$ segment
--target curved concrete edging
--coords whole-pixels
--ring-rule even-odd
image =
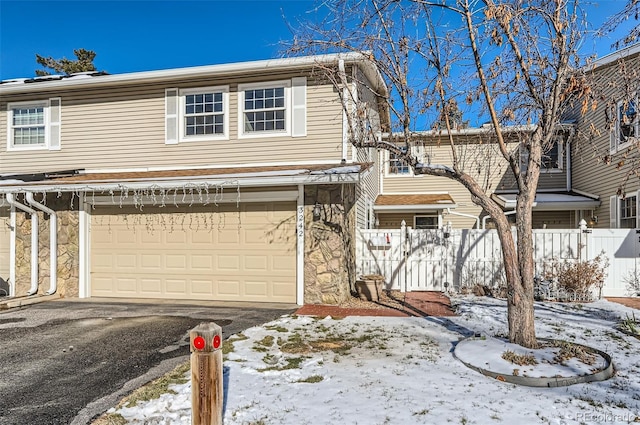
[[[614,373],[615,369],[610,355],[600,350],[580,344],[571,342],[571,343],[584,349],[589,352],[599,355],[605,359],[608,363],[607,367],[597,372],[592,374],[569,377],[531,377],[508,375],[487,370],[463,361],[453,352],[455,358],[469,368],[482,374],[496,379],[500,381],[524,386],[537,387],[558,387],[591,382],[608,380]],[[565,343],[566,341],[544,338],[538,338],[539,341],[554,342],[560,341]],[[459,342],[482,339],[481,337],[467,337]]]

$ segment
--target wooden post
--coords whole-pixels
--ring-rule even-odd
[[[192,425],[222,425],[223,391],[223,358],[221,349],[222,335],[221,327],[214,323],[202,323],[190,331],[191,363],[192,403]]]

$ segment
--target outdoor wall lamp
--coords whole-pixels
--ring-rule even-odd
[[[316,202],[313,208],[312,215],[313,213],[313,219],[315,220],[319,220],[321,216],[321,207],[319,203],[320,202]]]
[[[452,224],[450,221],[444,226],[443,230],[444,232],[443,234],[444,238],[449,238],[451,234],[452,228]]]

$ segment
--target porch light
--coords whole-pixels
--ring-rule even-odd
[[[443,230],[444,232],[443,234],[444,238],[449,238],[451,234],[452,228],[452,224],[449,220],[445,226]]]
[[[316,202],[313,209],[313,216],[314,220],[319,220],[321,216],[321,207],[319,203],[317,202]]]

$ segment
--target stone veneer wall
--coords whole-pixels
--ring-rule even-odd
[[[59,197],[52,195],[48,195],[45,203],[40,196],[35,196],[36,200],[57,212],[58,221],[57,240],[58,244],[57,251],[57,292],[63,297],[78,297],[79,283],[79,218],[77,197],[65,194]],[[21,211],[16,210],[16,296],[25,296],[31,285],[31,222],[30,215]],[[38,293],[42,294],[48,291],[50,286],[50,247],[49,243],[50,235],[50,220],[47,213],[38,212],[39,224],[39,280]],[[19,196],[18,201],[24,204],[24,196]]]
[[[305,283],[304,304],[337,304],[350,297],[354,287],[355,277],[355,185],[322,185],[322,186],[305,186],[305,245],[304,249],[305,269]],[[316,201],[320,203],[322,212],[319,219],[314,219],[313,212]]]

